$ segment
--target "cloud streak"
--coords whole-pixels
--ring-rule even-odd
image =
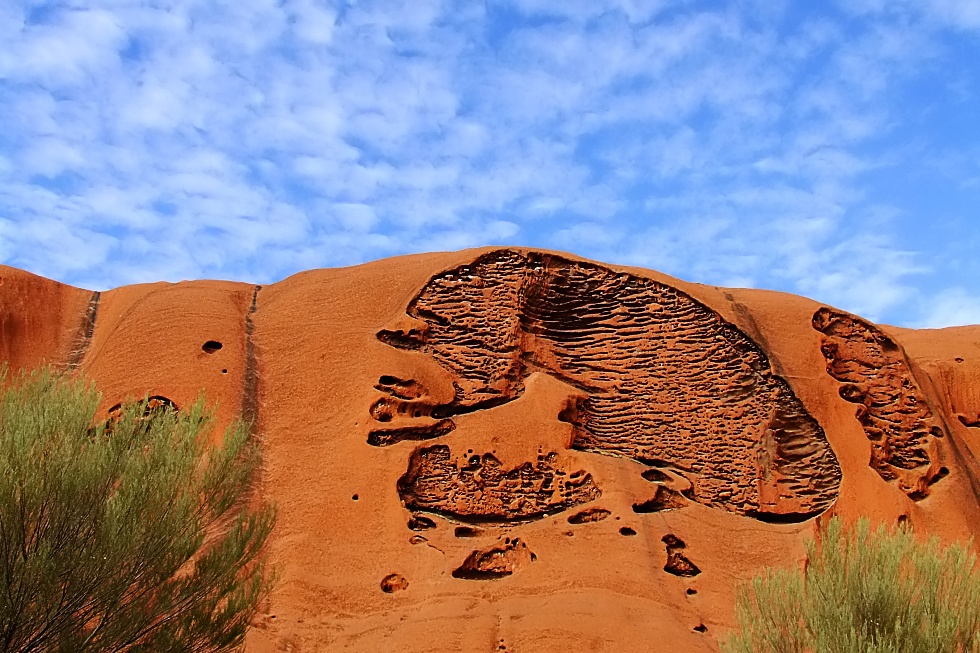
[[[980,267],[968,253],[980,247],[976,136],[970,120],[980,82],[966,55],[980,55],[980,17],[970,2],[861,2],[814,8],[785,3],[744,3],[728,9],[704,2],[617,1],[548,3],[532,0],[492,1],[478,5],[433,1],[336,3],[313,0],[219,2],[110,0],[95,9],[69,3],[7,3],[0,10],[0,164],[0,255],[4,262],[92,289],[159,279],[214,277],[269,282],[308,267],[345,265],[402,253],[493,244],[520,244],[563,249],[612,262],[646,265],[695,281],[774,288],[804,294],[874,318],[909,325],[974,320]]]

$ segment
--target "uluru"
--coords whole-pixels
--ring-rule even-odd
[[[278,522],[268,545],[279,578],[246,640],[248,653],[335,651],[713,651],[733,626],[736,588],[769,568],[801,566],[806,542],[830,517],[909,527],[948,543],[980,535],[980,326],[917,330],[884,325],[804,297],[766,290],[725,288],[688,282],[648,269],[602,263],[559,252],[511,246],[403,256],[350,267],[310,270],[267,285],[220,281],[138,284],[96,293],[0,265],[0,358],[14,370],[50,365],[90,378],[101,392],[103,415],[129,399],[147,397],[180,410],[204,393],[222,425],[245,417],[263,454],[259,493],[278,507]]]

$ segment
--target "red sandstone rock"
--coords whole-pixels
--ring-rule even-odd
[[[252,420],[264,451],[263,491],[279,506],[279,523],[269,546],[281,577],[262,627],[249,634],[248,652],[311,651],[537,651],[711,651],[733,622],[734,588],[769,565],[799,565],[805,540],[824,516],[912,522],[917,532],[950,540],[979,535],[980,508],[980,327],[917,331],[880,326],[804,298],[766,291],[722,289],[683,282],[652,271],[595,264],[565,254],[487,249],[403,257],[350,268],[309,271],[266,287],[226,282],[156,283],[92,294],[7,267],[0,268],[0,357],[16,369],[51,363],[86,373],[103,390],[102,416],[127,397],[152,396],[184,407],[205,391],[223,425],[242,415]]]

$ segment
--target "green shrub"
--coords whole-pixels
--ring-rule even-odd
[[[818,539],[807,543],[807,560],[804,572],[774,569],[740,590],[735,610],[741,631],[722,643],[723,650],[733,653],[886,653],[980,652],[980,578],[975,571],[975,557],[965,545],[942,547],[936,539],[921,544],[904,528],[889,531],[881,527],[872,531],[867,520],[860,520],[855,528],[846,530],[838,518],[833,518],[820,532]]]
[[[272,508],[248,497],[258,469],[258,452],[241,422],[226,431],[221,447],[207,444],[213,420],[201,401],[187,410],[151,409],[146,402],[125,407],[117,419],[93,427],[99,397],[91,386],[47,369],[18,377],[8,388],[6,370],[0,373],[0,427],[0,649],[3,653],[118,651],[227,651],[239,647],[260,600],[267,594],[270,580],[262,549],[274,521]]]

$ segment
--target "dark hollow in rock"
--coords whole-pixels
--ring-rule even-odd
[[[651,513],[672,510],[681,508],[685,506],[685,502],[682,496],[678,493],[664,486],[657,486],[655,496],[648,500],[633,504],[632,508],[635,513]]]
[[[660,483],[665,483],[671,481],[671,477],[667,474],[655,468],[651,468],[642,472],[641,477],[648,481]]]
[[[602,508],[589,508],[569,516],[567,522],[576,525],[601,521],[607,518],[611,513],[610,511]]]
[[[703,623],[696,626],[695,626],[693,630],[699,633],[703,633],[707,632],[707,625],[706,627]]]
[[[681,552],[687,545],[673,534],[668,534],[662,537],[662,542],[665,543],[667,552],[667,562],[664,567],[665,571],[673,575],[683,577],[692,577],[700,574],[702,571]]]
[[[137,402],[143,404],[143,417],[151,417],[154,413],[170,410],[176,412],[179,410],[176,404],[168,398],[163,396],[156,395],[148,397],[145,401]],[[107,413],[110,419],[118,419],[122,411],[123,407],[123,403],[117,403],[108,409]]]
[[[482,549],[473,551],[459,567],[451,574],[456,578],[472,580],[489,580],[501,578],[508,576],[527,564],[534,561],[536,557],[530,550],[525,543],[518,538],[507,538],[504,542]]]
[[[455,537],[460,538],[470,538],[479,536],[482,532],[478,529],[473,527],[465,526],[457,526],[454,530]]]
[[[930,486],[949,475],[949,469],[945,466],[941,466],[930,480],[929,483]]]
[[[381,590],[386,593],[392,593],[407,589],[409,582],[402,576],[400,574],[392,573],[383,578],[380,584]]]
[[[636,532],[633,528],[624,526],[619,529],[620,534],[624,536],[635,536]]]
[[[432,411],[433,416],[446,418],[508,403],[523,394],[525,379],[534,372],[545,372],[584,392],[586,399],[561,411],[561,418],[574,428],[571,448],[641,461],[656,460],[688,471],[694,501],[744,515],[776,514],[803,519],[830,506],[837,497],[841,472],[823,431],[783,379],[774,373],[764,350],[718,313],[675,288],[649,279],[554,255],[505,249],[484,254],[472,262],[433,276],[406,309],[409,316],[425,324],[408,332],[381,331],[377,338],[393,346],[422,351],[451,373],[457,390],[453,401]]]
[[[382,375],[379,379],[378,383],[375,388],[401,400],[410,401],[418,399],[425,394],[422,386],[412,379],[405,380],[389,375]]]
[[[472,455],[461,464],[454,459],[447,444],[418,448],[410,458],[408,471],[398,481],[397,488],[404,505],[411,510],[440,514],[462,521],[485,523],[532,520],[595,500],[601,495],[591,476],[583,471],[569,474],[557,466],[557,455],[552,453],[533,463],[527,462],[516,468],[507,471],[492,454]]]
[[[430,530],[436,528],[436,524],[434,520],[422,515],[413,515],[408,522],[408,529],[415,531],[419,531]]]
[[[821,350],[827,362],[826,369],[829,375],[842,383],[838,392],[844,400],[857,405],[856,416],[871,443],[872,454],[869,464],[884,480],[896,483],[910,497],[917,500],[927,496],[929,486],[941,477],[935,440],[943,434],[938,418],[933,414],[907,363],[901,347],[878,327],[858,317],[825,307],[816,311],[812,319],[813,328],[822,334]]]
[[[374,430],[368,434],[368,445],[379,447],[389,446],[404,441],[416,441],[433,439],[442,437],[455,430],[455,423],[449,419],[444,419],[432,425],[416,426],[410,426],[398,428]]]
[[[379,385],[375,387],[385,391],[388,395],[378,398],[370,408],[369,412],[374,419],[380,422],[389,422],[396,417],[418,418],[423,417],[443,417],[434,413],[439,412],[439,408],[421,399],[422,391],[416,388],[415,393]]]
[[[220,350],[223,346],[221,342],[213,340],[209,340],[202,345],[202,350],[207,354],[212,354]]]

